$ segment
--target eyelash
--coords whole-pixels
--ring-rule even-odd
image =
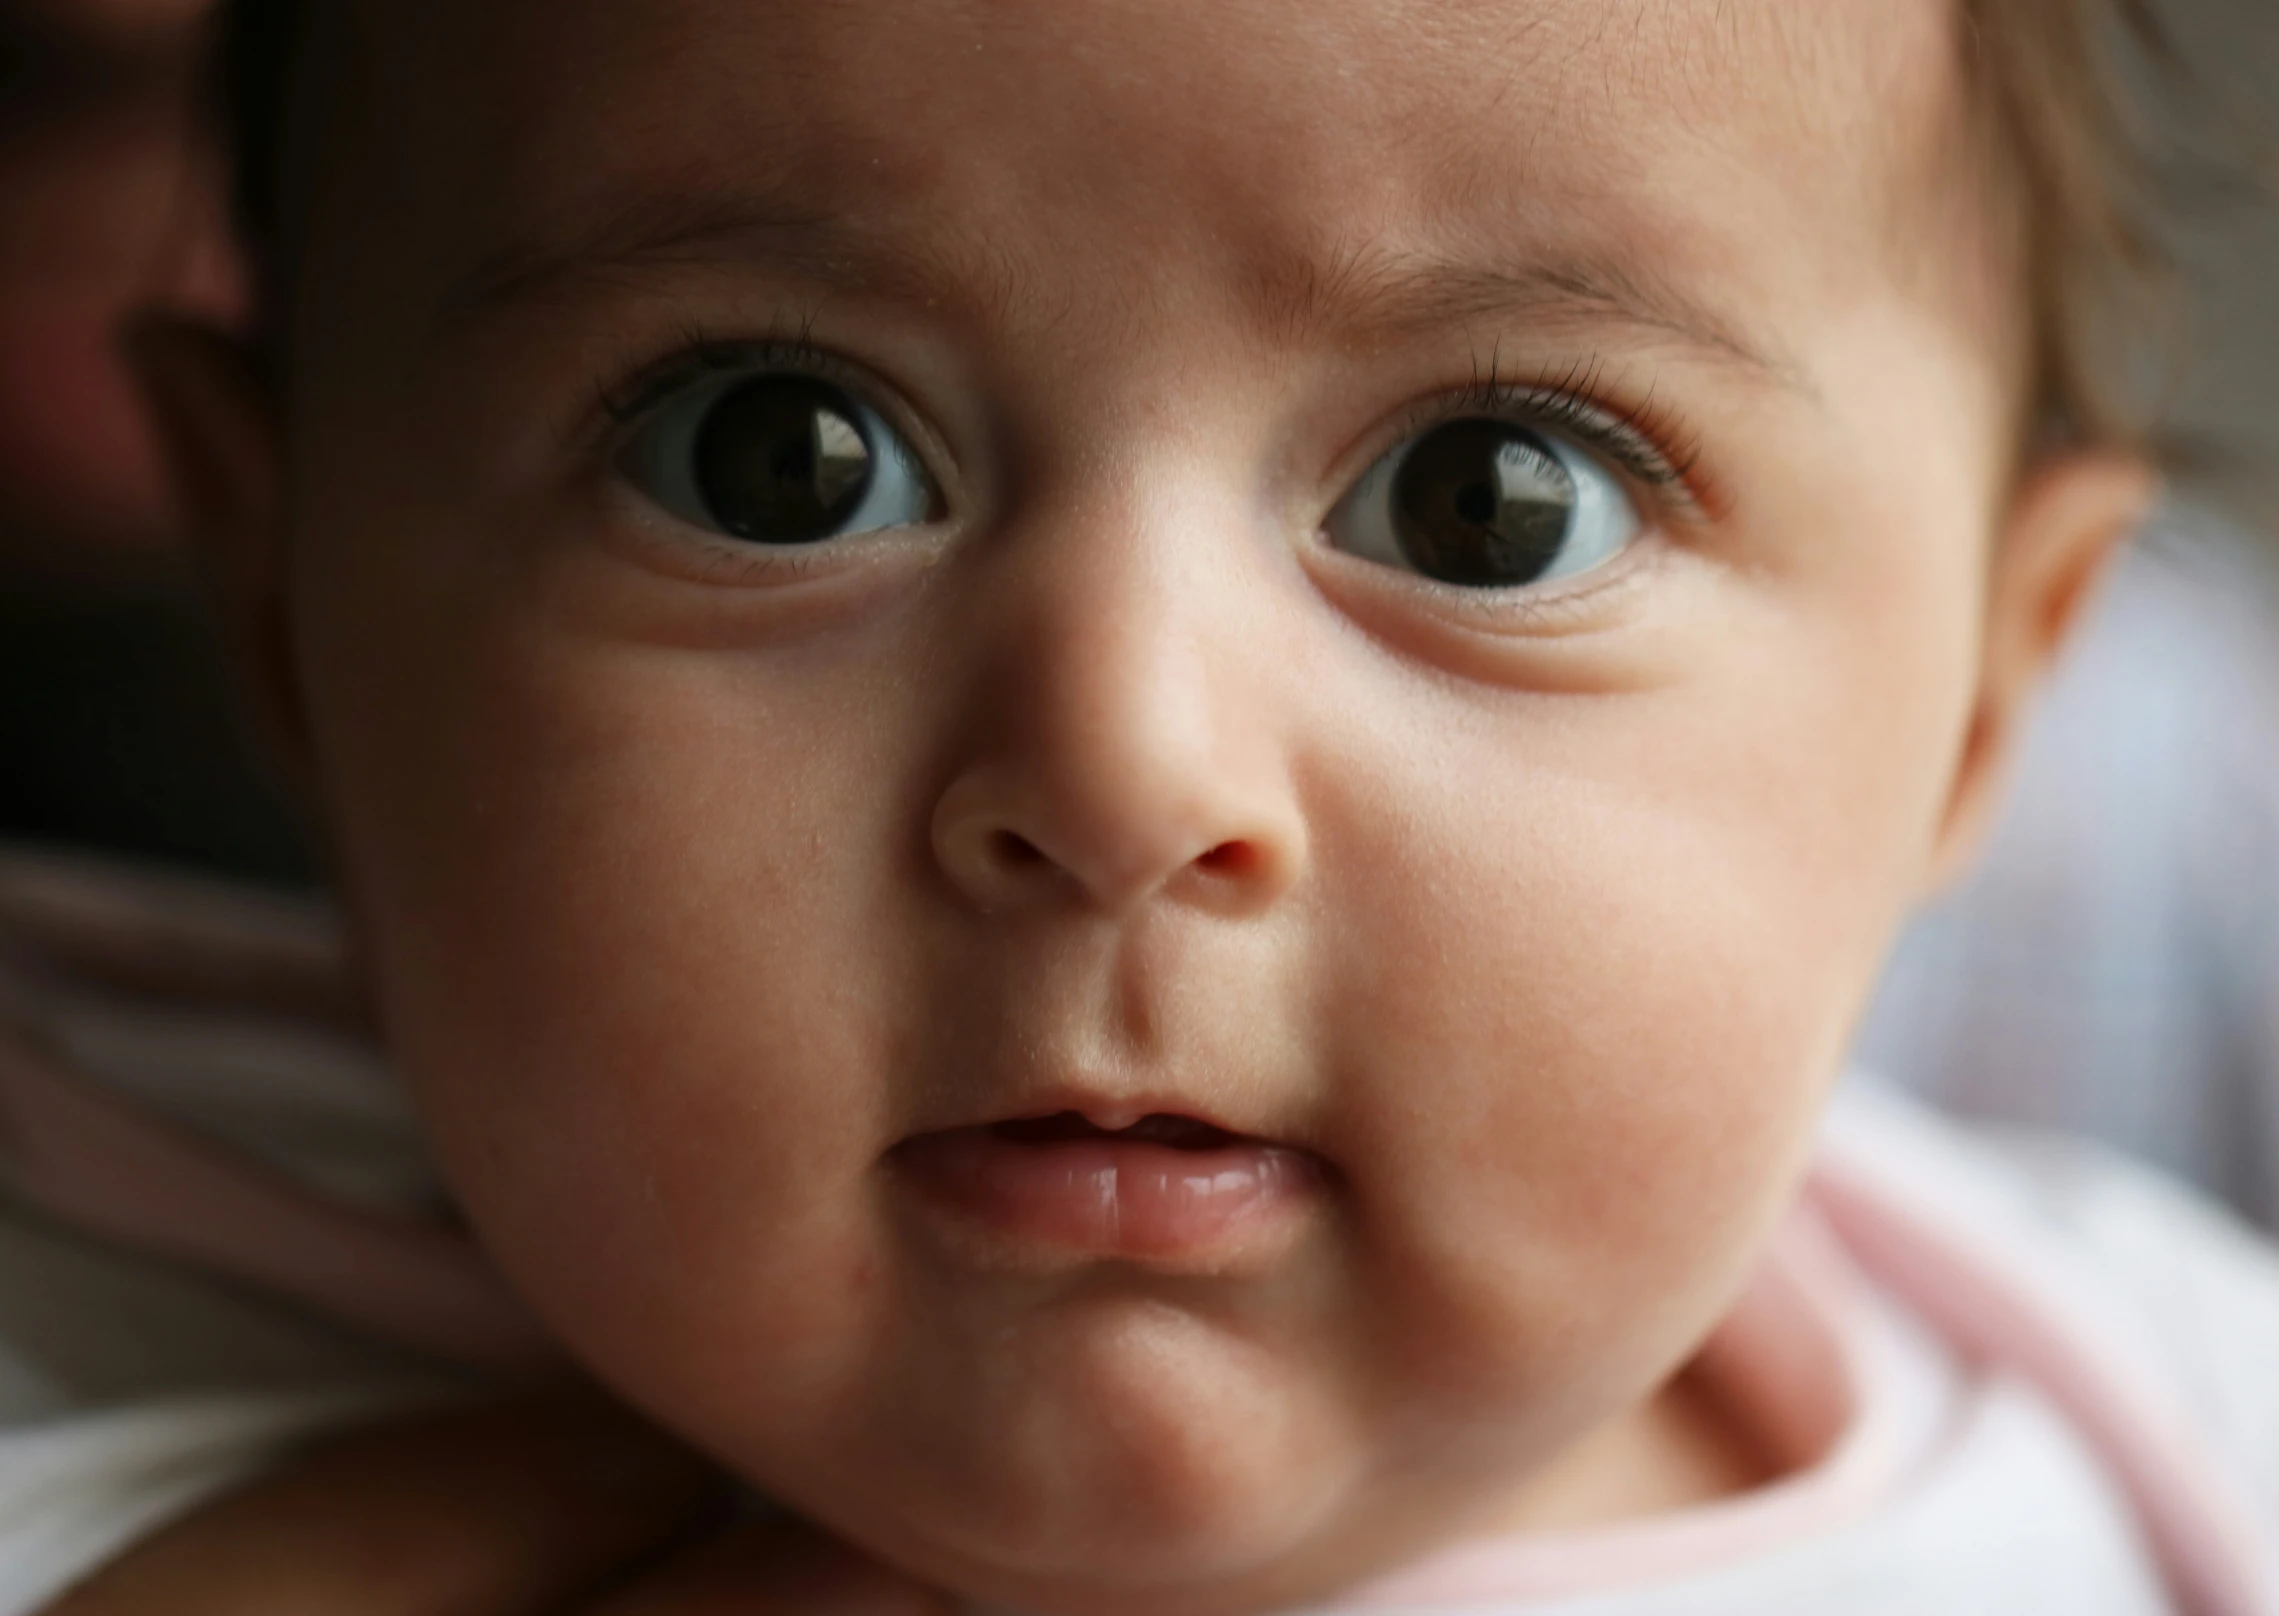
[[[681,389],[708,375],[744,369],[785,370],[841,382],[860,379],[859,371],[811,341],[811,321],[803,320],[794,332],[751,339],[723,339],[695,325],[684,327],[678,346],[668,358],[644,367],[615,389],[606,385],[599,389],[599,405],[604,418],[619,428],[637,421]]]
[[[1390,441],[1396,443],[1429,426],[1470,415],[1492,415],[1563,430],[1681,514],[1701,516],[1719,507],[1702,469],[1699,440],[1685,429],[1672,410],[1656,401],[1650,391],[1640,407],[1624,412],[1598,402],[1605,390],[1604,362],[1596,356],[1574,363],[1558,375],[1530,381],[1507,378],[1499,370],[1499,355],[1492,349],[1483,362],[1476,357],[1473,377],[1460,391],[1428,401],[1411,411]]]
[[[1699,441],[1649,392],[1642,406],[1625,413],[1600,404],[1606,366],[1596,355],[1555,376],[1527,382],[1502,375],[1498,352],[1491,350],[1463,388],[1410,409],[1389,441],[1395,443],[1440,422],[1475,414],[1496,415],[1566,431],[1681,514],[1702,515],[1720,506],[1702,471]],[[683,388],[709,375],[744,369],[786,370],[861,387],[864,373],[812,341],[812,321],[804,318],[793,331],[749,339],[726,339],[693,325],[685,328],[672,356],[643,368],[614,390],[606,384],[598,389],[601,414],[615,429],[630,426]]]

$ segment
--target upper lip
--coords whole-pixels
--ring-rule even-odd
[[[1089,1138],[1113,1138],[1192,1150],[1220,1148],[1258,1142],[1193,1117],[1169,1112],[1152,1112],[1121,1128],[1104,1128],[1079,1112],[1064,1111],[1037,1117],[1010,1118],[988,1126],[990,1130],[1016,1142],[1042,1144]]]
[[[1286,1143],[1197,1104],[1189,1097],[1166,1094],[1124,1094],[1109,1096],[1097,1090],[1058,1088],[983,1113],[954,1118],[916,1130],[911,1137],[970,1129],[1032,1129],[1047,1139],[1056,1126],[1076,1133],[1088,1130],[1104,1134],[1136,1135],[1166,1143],[1275,1145]]]

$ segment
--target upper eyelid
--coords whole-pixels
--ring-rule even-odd
[[[809,340],[804,324],[797,335],[723,339],[695,332],[676,350],[635,369],[626,379],[597,388],[599,432],[591,442],[625,445],[665,406],[699,383],[738,376],[788,373],[812,377],[843,388],[859,405],[877,414],[893,431],[889,449],[932,486],[938,498],[949,499],[952,493],[937,461],[945,453],[940,438],[894,388],[867,366]]]
[[[747,372],[787,371],[819,377],[868,396],[879,387],[867,370],[811,342],[804,333],[795,337],[765,337],[731,342],[697,336],[674,352],[635,371],[629,379],[600,390],[600,410],[611,423],[621,427],[650,413],[685,389],[709,377]]]
[[[1468,382],[1419,400],[1400,412],[1390,427],[1370,435],[1376,446],[1363,464],[1365,468],[1433,426],[1472,416],[1494,416],[1562,432],[1646,490],[1655,503],[1680,518],[1707,519],[1717,505],[1701,474],[1699,449],[1689,436],[1677,444],[1666,442],[1678,426],[1671,413],[1647,408],[1645,422],[1592,396],[1600,373],[1596,361],[1577,365],[1555,378],[1528,381],[1499,377],[1492,361]]]

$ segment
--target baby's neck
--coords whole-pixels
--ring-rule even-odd
[[[1526,1489],[1482,1524],[1488,1534],[1568,1531],[1609,1525],[1697,1506],[1750,1491],[1776,1480],[1782,1469],[1747,1420],[1707,1376],[1689,1368],[1650,1399],[1594,1431],[1530,1481]]]

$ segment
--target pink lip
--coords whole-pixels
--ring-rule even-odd
[[[1312,1157],[1292,1148],[1229,1133],[1189,1119],[1156,1114],[1119,1130],[1102,1129],[1073,1112],[917,1135],[892,1153],[910,1182],[932,1203],[1007,1238],[1075,1255],[1138,1260],[1194,1260],[1240,1249],[1281,1223],[1316,1194],[1320,1181]]]

